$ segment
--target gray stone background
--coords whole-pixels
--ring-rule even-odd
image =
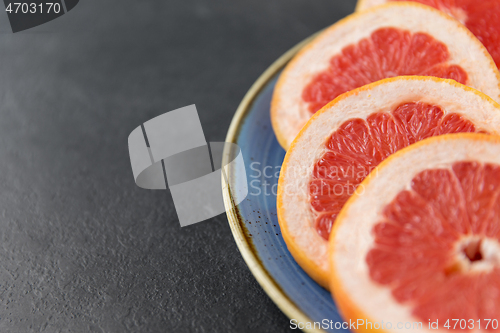
[[[353,11],[355,0],[266,0],[246,1],[224,0],[211,1],[191,0],[81,0],[79,5],[61,18],[25,32],[11,34],[6,15],[0,15],[0,332],[289,332],[289,321],[262,290],[245,264],[235,244],[225,215],[181,229],[168,191],[146,191],[135,186],[128,158],[127,136],[136,126],[162,113],[193,103],[197,105],[207,141],[223,141],[235,110],[248,88],[273,61],[296,43]]]

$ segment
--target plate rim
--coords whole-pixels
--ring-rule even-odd
[[[313,322],[283,291],[265,268],[254,249],[244,230],[237,206],[232,199],[230,188],[223,178],[223,199],[230,228],[238,248],[243,258],[256,280],[271,299],[286,316],[290,319],[295,319],[301,323]],[[251,108],[256,98],[265,86],[301,49],[318,35],[320,31],[301,41],[282,55],[263,72],[247,92],[240,103],[233,117],[224,142],[235,143],[245,117]],[[301,330],[308,333],[324,333],[324,330],[312,328]]]

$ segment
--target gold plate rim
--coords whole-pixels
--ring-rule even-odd
[[[223,179],[223,198],[227,216],[232,233],[239,250],[244,260],[257,281],[268,295],[283,313],[290,319],[295,319],[300,323],[314,322],[291,301],[274,280],[262,264],[245,233],[242,224],[243,223],[238,216],[238,209],[232,199],[229,186],[225,186]],[[264,87],[291,59],[301,49],[319,34],[318,32],[299,43],[285,53],[263,72],[247,92],[239,105],[230,125],[225,141],[231,143],[235,143],[243,120],[249,111],[255,99]],[[324,330],[314,329],[303,329],[304,332],[311,333],[324,333]]]

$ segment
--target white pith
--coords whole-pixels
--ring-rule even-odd
[[[357,6],[356,7],[356,11],[363,11],[372,7],[377,6],[384,4],[388,2],[387,0],[358,0]]]
[[[466,235],[455,244],[455,262],[456,268],[461,272],[468,272],[472,273],[489,272],[495,268],[500,266],[500,243],[495,239],[475,235],[475,236]],[[464,252],[464,248],[470,243],[480,241],[479,251],[482,256],[482,260],[471,262]]]
[[[430,7],[414,3],[391,2],[365,12],[358,13],[341,21],[329,28],[320,35],[286,67],[279,80],[273,98],[272,113],[273,125],[282,145],[287,149],[295,137],[311,115],[308,109],[308,104],[302,100],[302,91],[314,75],[328,68],[330,59],[348,45],[354,44],[365,38],[369,37],[375,30],[385,27],[395,27],[415,33],[420,32],[427,33],[437,40],[447,45],[450,55],[449,63],[458,65],[464,69],[468,75],[467,85],[479,90],[496,100],[500,101],[499,75],[494,62],[482,44],[463,26],[456,20]]]
[[[416,147],[409,148],[406,153],[401,152],[400,156],[389,160],[374,174],[370,175],[364,183],[364,194],[354,197],[348,203],[330,240],[331,249],[333,253],[331,258],[332,272],[337,278],[337,287],[347,294],[354,305],[367,317],[374,321],[409,322],[423,321],[411,315],[411,305],[402,305],[393,298],[389,288],[375,283],[369,276],[369,271],[366,261],[366,256],[373,244],[372,227],[382,219],[381,211],[404,189],[408,189],[411,181],[417,174],[427,169],[450,168],[453,163],[460,161],[475,161],[486,163],[500,164],[500,141],[475,140],[469,134],[454,134],[447,137],[435,137]],[[485,262],[471,263],[470,273],[488,271],[494,265],[498,265],[500,250],[497,240],[485,239],[480,248],[485,256]],[[427,331],[427,322],[423,322],[423,330],[405,330],[405,332],[418,332]],[[394,328],[388,332],[398,332]],[[447,331],[440,325],[442,331]]]
[[[323,277],[327,280],[328,272],[328,242],[320,236],[314,227],[314,215],[311,209],[308,186],[312,176],[312,172],[315,162],[326,152],[325,144],[331,135],[335,131],[346,121],[353,118],[360,118],[365,119],[371,114],[377,112],[390,112],[403,103],[418,101],[440,106],[445,113],[455,112],[463,115],[478,127],[492,133],[500,133],[500,111],[498,104],[477,94],[473,91],[450,80],[435,80],[431,78],[413,77],[391,79],[384,83],[375,85],[367,90],[362,90],[339,101],[317,114],[304,128],[300,135],[287,153],[285,163],[280,176],[280,185],[278,191],[278,202],[282,202],[282,210],[278,212],[281,228],[286,228],[295,245],[304,253],[307,258],[319,268]]]
[[[444,6],[439,6],[439,10],[448,14],[452,16],[458,20],[463,24],[467,21],[467,13],[462,9],[457,7],[453,7],[449,8]],[[389,2],[391,0],[359,0],[356,7],[356,11],[361,11],[366,10],[372,7],[378,6]]]

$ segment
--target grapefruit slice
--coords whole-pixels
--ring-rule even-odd
[[[429,137],[448,133],[471,132],[481,132],[500,134],[500,105],[482,93],[453,81],[430,77],[407,76],[387,79],[362,87],[342,95],[327,105],[313,116],[295,139],[286,155],[280,174],[277,197],[277,214],[282,233],[289,250],[301,267],[322,286],[328,288],[328,239],[331,228],[342,207],[370,171],[389,155],[411,144]]]
[[[499,331],[500,296],[500,137],[475,133],[461,133],[430,138],[400,151],[381,163],[365,180],[347,203],[337,219],[330,240],[330,283],[334,298],[345,319],[365,321],[363,325],[352,327],[358,332],[371,331],[369,323],[379,323],[380,330],[390,332],[421,332],[458,330],[468,332]],[[433,323],[438,330],[429,330],[429,323]],[[386,326],[380,327],[382,320]]]
[[[279,142],[286,150],[306,121],[320,108],[341,94],[361,86],[386,78],[404,75],[423,75],[452,79],[481,91],[496,100],[500,100],[499,73],[493,60],[484,47],[460,22],[433,8],[415,3],[403,3],[395,2],[374,8],[364,12],[351,15],[328,28],[297,54],[284,70],[279,79],[275,88],[271,105],[271,117],[273,128]]]
[[[435,8],[454,17],[466,26],[485,46],[493,58],[498,67],[500,65],[500,22],[498,18],[500,15],[500,2],[497,0],[483,0],[479,1],[469,0],[411,0]],[[371,7],[386,3],[392,1],[403,1],[401,0],[359,0],[355,11],[360,11],[365,10]]]

